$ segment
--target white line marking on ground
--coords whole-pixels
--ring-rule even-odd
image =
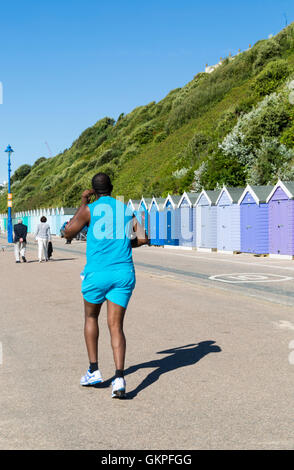
[[[263,282],[261,283],[270,282],[280,282],[293,280],[292,277],[283,276],[275,274],[271,274],[265,273],[266,274],[258,273],[231,273],[233,274],[228,274],[214,275],[209,277],[210,280],[234,284],[241,283],[252,283]]]
[[[294,330],[294,324],[289,321],[283,320],[278,321],[280,322],[273,322],[274,325],[280,329]],[[294,349],[294,346],[293,347]]]

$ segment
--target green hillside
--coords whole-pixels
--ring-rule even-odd
[[[128,115],[121,114],[117,121],[107,117],[85,130],[69,149],[49,159],[39,158],[32,167],[24,165],[15,172],[13,178],[14,210],[21,210],[42,207],[71,206],[78,204],[81,192],[90,185],[91,177],[100,170],[108,173],[114,180],[114,193],[124,195],[126,199],[152,195],[163,196],[170,192],[177,193],[187,190],[198,190],[204,186],[209,190],[223,184],[240,186],[248,182],[255,184],[275,183],[278,177],[285,179],[294,179],[294,66],[294,23],[273,38],[260,41],[251,48],[233,58],[229,57],[211,74],[200,73],[184,87],[172,91],[161,101],[136,108]],[[6,194],[3,190],[0,200],[0,211],[6,210]]]

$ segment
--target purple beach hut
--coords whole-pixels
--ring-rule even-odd
[[[286,182],[278,181],[278,182],[273,189],[267,199],[269,207],[269,252],[271,257],[281,257],[281,256],[293,258],[294,254],[294,182]]]

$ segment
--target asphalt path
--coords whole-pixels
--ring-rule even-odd
[[[99,365],[105,380],[101,387],[84,389],[79,386],[79,378],[88,366],[83,337],[83,318],[79,274],[85,262],[85,242],[75,242],[67,246],[61,239],[54,240],[53,260],[48,263],[37,263],[37,247],[30,240],[27,253],[28,264],[14,264],[12,247],[1,237],[0,242],[0,290],[1,300],[0,335],[2,363],[0,367],[0,449],[283,449],[294,449],[294,433],[293,411],[294,399],[294,343],[293,292],[294,262],[246,255],[228,255],[147,247],[134,250],[137,284],[126,317],[127,352],[126,375],[128,393],[126,400],[111,400],[110,383],[114,369],[106,322],[106,307],[102,308],[100,323]]]

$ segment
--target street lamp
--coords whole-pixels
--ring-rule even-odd
[[[13,243],[13,237],[12,218],[12,202],[11,185],[10,181],[11,173],[11,159],[10,157],[13,150],[10,145],[8,145],[6,150],[4,151],[8,153],[8,216],[7,235],[8,243]]]

